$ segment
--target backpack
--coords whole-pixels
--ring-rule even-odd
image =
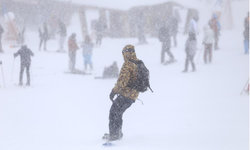
[[[149,79],[149,71],[144,64],[142,60],[137,61],[135,60],[130,59],[129,61],[130,61],[136,64],[138,68],[138,71],[136,79],[133,83],[129,84],[128,88],[129,87],[131,87],[133,89],[137,90],[139,92],[143,92],[147,91],[148,88],[153,92],[150,86]]]

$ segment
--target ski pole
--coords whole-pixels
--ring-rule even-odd
[[[12,73],[11,77],[11,81],[12,83],[13,75],[14,68],[15,62],[15,57],[13,61]]]
[[[202,47],[198,55],[197,59],[196,64],[198,64],[198,62],[200,55],[202,51]]]
[[[249,78],[244,86],[242,91],[240,95],[242,95],[243,92],[246,86],[249,82]]]
[[[4,87],[5,89],[5,82],[4,77],[2,63],[1,65],[2,74],[3,78]]]

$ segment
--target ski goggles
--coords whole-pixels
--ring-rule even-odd
[[[122,53],[127,52],[135,52],[135,50],[130,48],[129,49],[123,50]]]

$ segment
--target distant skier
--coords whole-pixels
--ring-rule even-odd
[[[18,33],[18,37],[17,42],[18,44],[23,45],[23,44],[25,40],[24,36],[25,32],[25,28],[24,26],[23,30]]]
[[[39,35],[40,39],[39,52],[41,49],[42,43],[44,43],[44,49],[46,52],[46,46],[48,38],[49,38],[47,25],[45,22],[43,25],[43,33],[40,29],[39,27]]]
[[[215,40],[214,49],[217,50],[219,49],[218,44],[220,33],[221,26],[219,20],[218,21],[218,16],[215,14],[213,14],[212,18],[209,22],[209,24],[211,28],[214,32],[214,38]]]
[[[76,35],[77,34],[73,33],[72,34],[69,38],[68,42],[69,56],[69,70],[72,72],[74,72],[75,68],[76,52],[79,48],[76,42]]]
[[[174,57],[170,50],[171,45],[171,41],[170,37],[171,37],[169,32],[169,28],[167,27],[163,27],[161,28],[160,29],[158,35],[159,40],[162,42],[161,60],[162,65],[163,64],[166,63],[165,60],[165,53],[167,53],[168,54],[170,58],[169,61],[166,62],[172,62],[174,61]]]
[[[187,72],[188,70],[189,60],[191,63],[192,67],[192,71],[195,72],[196,70],[196,68],[194,62],[194,58],[196,51],[196,45],[197,43],[195,34],[194,34],[190,32],[189,35],[189,36],[186,42],[185,49],[186,55],[185,68],[183,72]]]
[[[56,52],[65,52],[64,47],[65,40],[67,35],[66,25],[60,20],[58,21],[59,27],[59,33],[60,37],[59,42],[60,47],[58,51]]]
[[[92,53],[94,45],[91,41],[90,37],[87,35],[85,36],[85,40],[83,44],[82,45],[83,51],[82,51],[84,62],[84,69],[87,70],[87,66],[89,63],[90,69],[93,69],[92,57]]]
[[[3,53],[2,42],[2,35],[4,32],[4,30],[2,26],[0,24],[0,53]]]
[[[112,141],[119,140],[123,137],[122,128],[123,121],[122,117],[124,112],[134,103],[137,98],[139,94],[139,92],[134,89],[129,87],[129,84],[131,84],[131,82],[135,81],[137,77],[137,70],[138,68],[136,64],[130,61],[130,59],[137,61],[138,61],[137,57],[136,56],[135,50],[133,45],[127,45],[123,48],[122,52],[124,60],[125,61],[121,69],[119,77],[115,86],[112,90],[110,94],[110,100],[112,101],[112,105],[110,109],[109,120],[109,134],[107,135],[105,134],[104,136],[107,140]],[[114,98],[116,94],[118,96],[115,100]]]
[[[212,49],[214,38],[214,33],[212,29],[211,29],[209,25],[206,25],[204,28],[204,34],[203,43],[205,47],[204,56],[204,62],[207,63],[207,54],[209,57],[209,61],[211,64],[212,58]]]
[[[248,16],[245,18],[244,23],[244,27],[245,29],[243,33],[244,35],[244,40],[245,54],[249,54],[249,13],[248,11]]]
[[[19,81],[19,85],[22,86],[23,84],[22,80],[23,76],[24,69],[26,68],[27,81],[26,85],[29,86],[30,84],[30,73],[29,71],[31,63],[31,56],[34,56],[34,54],[29,48],[28,49],[26,45],[25,45],[20,48],[22,49],[19,49],[17,53],[14,53],[14,57],[16,57],[20,55],[21,59],[20,58],[21,62],[20,71]]]

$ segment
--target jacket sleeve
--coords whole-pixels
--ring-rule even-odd
[[[21,51],[19,49],[18,52],[14,53],[14,57],[16,57],[20,55]]]
[[[34,56],[34,54],[30,49],[29,52],[30,50],[30,55],[33,56]]]
[[[129,72],[129,67],[128,62],[125,62],[122,67],[120,72],[119,77],[115,86],[112,91],[119,94],[121,90],[125,89],[125,88],[127,85],[129,81],[131,74],[130,70]]]

